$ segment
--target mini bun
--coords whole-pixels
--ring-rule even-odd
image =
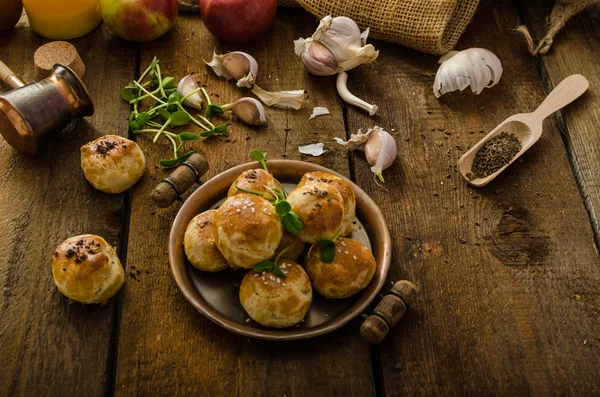
[[[344,212],[342,224],[342,236],[350,234],[354,228],[354,222],[356,214],[356,199],[354,191],[347,181],[333,174],[320,171],[306,172],[297,186],[309,185],[318,182],[324,183],[332,186],[336,188],[340,194],[343,200],[343,204]]]
[[[316,291],[324,297],[338,299],[350,297],[368,286],[376,270],[376,262],[371,252],[367,247],[355,240],[342,237],[337,240],[335,254],[332,262],[328,263],[321,262],[321,246],[317,245],[312,246],[308,255],[307,272]]]
[[[81,147],[81,167],[87,180],[97,189],[103,192],[113,194],[121,193],[132,187],[140,178],[144,174],[145,168],[145,157],[142,151],[136,143],[120,136],[108,135],[99,138]]]
[[[275,258],[282,251],[287,248],[291,246],[290,250],[285,254],[281,258],[289,259],[293,261],[297,261],[300,256],[303,252],[305,247],[305,243],[300,239],[296,236],[284,230],[280,243],[274,254]]]
[[[276,199],[269,189],[279,189],[280,187],[276,179],[267,171],[263,169],[253,169],[244,171],[234,182],[231,186],[228,192],[228,196],[233,196],[244,192],[236,188],[236,186],[243,189],[256,191],[267,194],[266,199]]]
[[[286,275],[286,279],[276,276],[269,272],[257,273],[250,271],[244,278],[240,287],[240,302],[250,317],[258,323],[266,327],[283,328],[292,326],[301,322],[308,310],[312,301],[312,288],[309,278],[303,268],[293,261],[285,259],[279,261],[278,265]]]
[[[102,237],[88,234],[70,238],[66,240],[57,247],[52,259],[52,272],[55,283],[59,291],[68,298],[81,303],[105,303],[118,292],[124,282],[124,270],[115,251]]]
[[[299,186],[289,194],[287,200],[291,205],[293,210],[300,218],[304,225],[303,230],[297,235],[303,242],[314,244],[317,240],[324,239],[333,239],[339,232],[341,228],[344,214],[343,204],[343,200],[340,194],[336,188],[330,185],[320,182],[316,182],[310,185]]]
[[[212,229],[214,239],[218,248],[231,266],[235,268],[249,268],[262,261],[272,257],[281,240],[283,230],[280,218],[276,213],[273,205],[269,201],[259,196],[245,193],[230,197],[223,203],[214,216]]]
[[[194,217],[187,227],[184,238],[184,245],[185,253],[190,263],[196,268],[203,271],[215,272],[227,269],[229,266],[225,258],[218,249],[214,240],[212,229],[213,220],[216,210],[208,210]]]

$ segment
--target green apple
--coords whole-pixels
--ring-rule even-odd
[[[151,41],[161,36],[171,29],[175,23],[178,15],[178,0],[101,0],[101,9],[103,20],[109,29],[115,34],[127,40],[139,42],[146,42]]]

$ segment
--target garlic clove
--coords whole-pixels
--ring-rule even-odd
[[[323,45],[318,42],[312,41],[307,43],[301,56],[303,62],[307,70],[311,73],[318,76],[330,76],[342,71],[342,68],[338,67],[337,62],[333,54]]]
[[[194,92],[194,91],[200,89],[196,81],[195,77],[190,74],[180,80],[177,86],[177,93],[181,98],[185,98],[183,102],[184,105],[200,110],[202,109],[203,99],[198,91]]]
[[[366,133],[370,136],[369,137],[364,147],[366,157],[368,162],[371,167],[371,171],[384,183],[384,179],[382,175],[383,170],[389,168],[395,160],[397,155],[397,148],[395,140],[388,132],[377,126],[375,126]]]
[[[273,92],[269,92],[264,90],[255,84],[251,91],[254,94],[263,102],[268,106],[275,106],[285,108],[289,107],[297,110],[301,108],[303,102],[307,96],[307,92],[303,90]]]
[[[336,87],[339,94],[343,100],[351,105],[355,106],[367,111],[370,117],[371,116],[375,115],[378,109],[377,105],[370,104],[350,93],[347,87],[347,80],[348,76],[346,72],[342,72],[338,74],[336,83]]]
[[[440,58],[441,65],[437,71],[433,87],[434,95],[438,98],[443,94],[458,90],[462,91],[466,88],[470,86],[473,93],[480,94],[484,88],[490,88],[497,84],[502,76],[503,70],[501,63],[497,56],[488,50],[480,48],[472,48],[462,51],[452,51]]]
[[[264,106],[257,100],[250,97],[246,97],[239,99],[233,103],[222,106],[223,111],[229,110],[233,112],[236,116],[249,125],[264,125],[267,121]]]
[[[246,53],[237,51],[221,55],[214,53],[211,62],[204,62],[209,66],[210,66],[217,75],[229,79],[233,78],[237,80],[237,86],[249,88],[254,84],[258,71],[258,65],[254,57]]]

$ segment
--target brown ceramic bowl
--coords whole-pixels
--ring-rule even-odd
[[[299,326],[283,329],[273,329],[264,327],[250,320],[239,300],[239,284],[246,272],[242,269],[212,273],[202,272],[192,267],[186,260],[183,244],[186,227],[194,216],[204,211],[217,206],[223,201],[231,184],[243,171],[260,167],[257,163],[246,163],[230,169],[216,176],[197,189],[185,202],[176,216],[171,230],[169,244],[169,258],[173,275],[177,284],[187,300],[198,310],[212,321],[229,330],[248,337],[270,340],[294,340],[308,338],[328,333],[344,325],[363,312],[376,296],[385,282],[391,261],[391,241],[388,228],[380,210],[370,197],[359,187],[341,175],[324,167],[305,162],[288,160],[273,160],[267,162],[269,170],[289,191],[308,171],[324,171],[340,176],[349,182],[356,195],[357,229],[351,236],[371,248],[377,263],[377,269],[371,282],[365,290],[351,298],[338,300],[321,298],[315,291],[312,305],[304,321]]]

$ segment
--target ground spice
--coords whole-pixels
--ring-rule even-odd
[[[96,148],[96,152],[101,155],[107,155],[108,152],[117,146],[117,143],[116,143],[112,141],[101,141],[97,144]]]
[[[494,173],[508,163],[518,154],[522,147],[520,142],[516,136],[507,132],[503,132],[498,136],[494,137],[484,144],[476,153],[471,169],[467,176],[470,180],[479,178],[483,178]]]

